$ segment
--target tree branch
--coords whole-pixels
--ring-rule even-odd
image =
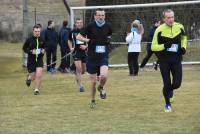
[[[63,2],[66,8],[69,15],[70,15],[70,6],[68,4],[67,0],[63,0]]]

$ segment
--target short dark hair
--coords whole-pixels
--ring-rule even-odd
[[[105,10],[101,8],[97,8],[95,11],[95,16],[97,12],[98,11],[103,11]]]
[[[153,18],[153,21],[152,19],[153,24],[158,23],[160,20],[157,18]]]
[[[37,25],[34,25],[33,27],[33,31],[35,28],[41,28]]]
[[[63,27],[66,27],[68,25],[68,21],[66,20],[64,20],[63,23]]]
[[[162,17],[164,18],[165,17],[165,13],[170,12],[175,12],[171,9],[165,9],[162,13]]]
[[[39,23],[35,25],[39,26],[38,27],[42,28],[42,25]]]
[[[51,25],[53,21],[51,20],[48,21],[48,26],[50,26]]]
[[[75,17],[75,22],[83,19],[79,18],[78,16],[76,19]]]

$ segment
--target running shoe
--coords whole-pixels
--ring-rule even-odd
[[[90,108],[92,109],[96,108],[96,104],[95,100],[92,100],[90,104]]]
[[[166,104],[164,108],[164,112],[171,112],[172,111],[171,106],[170,104]]]
[[[84,87],[82,85],[80,88],[80,92],[84,92]]]
[[[35,89],[34,91],[34,95],[39,95],[40,93],[38,89]]]
[[[100,85],[99,84],[98,88],[97,88],[100,93],[100,98],[102,99],[106,99],[106,93],[105,89],[102,89],[104,88]]]
[[[54,74],[56,73],[56,69],[55,68],[51,68],[51,73]]]
[[[31,84],[31,79],[27,79],[29,78],[29,74],[28,73],[26,81],[26,85],[29,87]]]
[[[52,74],[52,68],[50,68],[47,72],[48,74]]]

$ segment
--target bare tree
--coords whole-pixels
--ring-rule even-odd
[[[70,15],[70,7],[67,1],[68,0],[63,0],[63,2],[66,8],[69,15]]]

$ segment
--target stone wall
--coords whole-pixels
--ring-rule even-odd
[[[1,0],[0,9],[0,39],[15,41],[22,39],[23,19],[23,0]],[[47,21],[51,19],[54,20],[57,28],[61,26],[63,20],[68,20],[68,14],[62,0],[27,0],[28,2],[28,13],[29,29],[31,32],[32,26],[36,23],[41,23],[45,28],[47,25]],[[85,0],[68,0],[70,6],[81,6],[85,5]]]

